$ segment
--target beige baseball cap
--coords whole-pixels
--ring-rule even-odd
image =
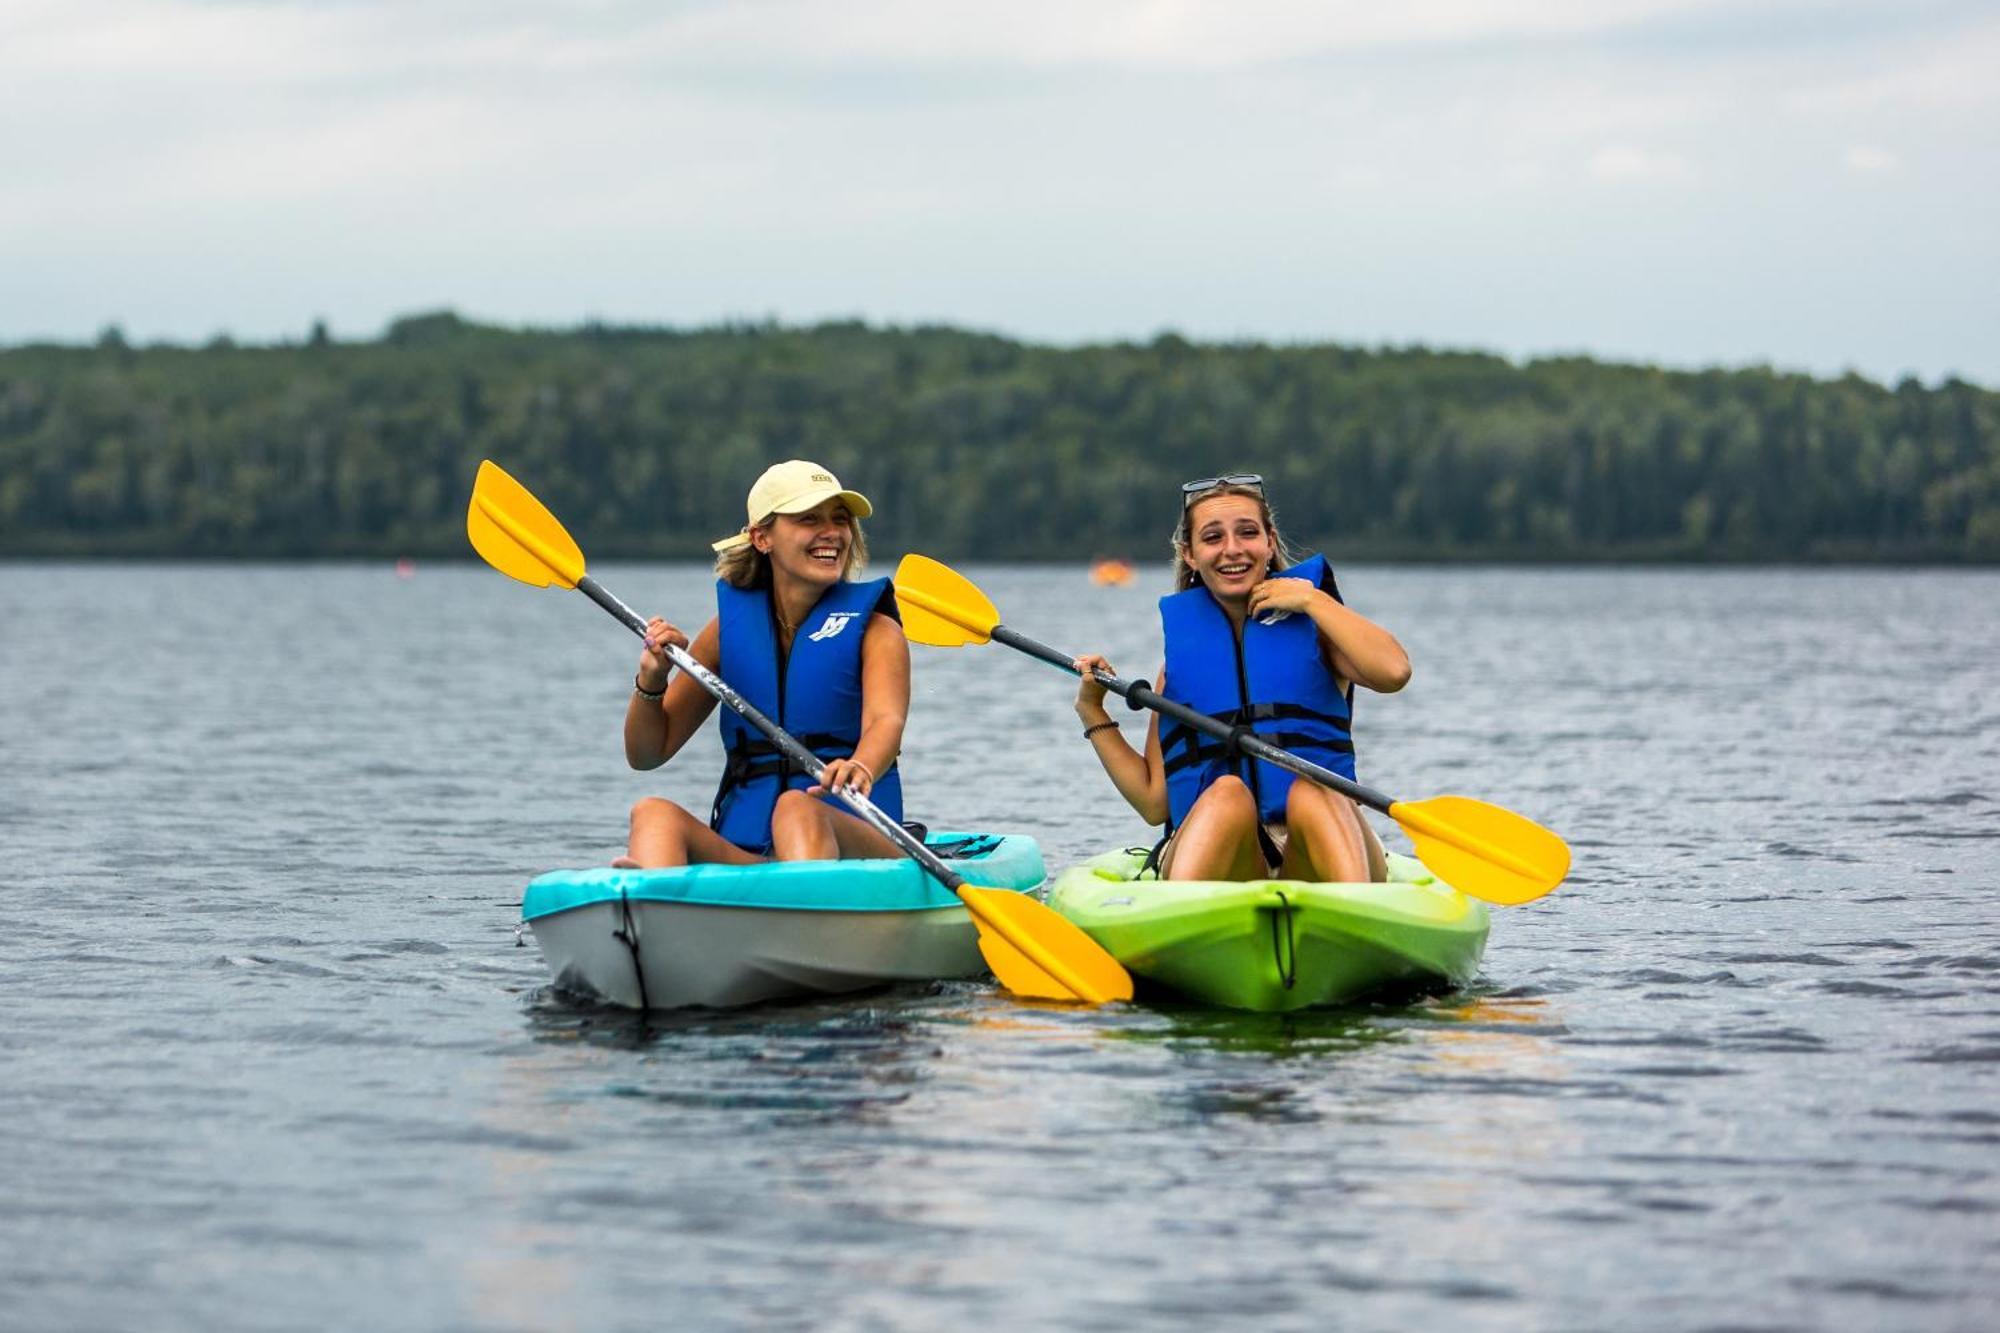
[[[747,523],[741,531],[712,544],[712,549],[719,552],[749,543],[750,526],[769,514],[806,512],[827,500],[837,498],[845,502],[855,518],[867,518],[873,511],[866,497],[855,491],[844,489],[831,471],[816,463],[794,459],[775,464],[765,470],[750,489],[747,501]]]

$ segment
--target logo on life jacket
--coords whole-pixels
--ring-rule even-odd
[[[840,634],[858,613],[852,612],[831,612],[826,618],[821,627],[808,637],[815,642],[830,639]]]

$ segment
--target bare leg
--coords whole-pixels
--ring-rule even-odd
[[[861,819],[825,799],[807,796],[802,788],[782,792],[774,808],[772,822],[773,857],[782,861],[871,858],[886,859],[903,855],[896,845]]]
[[[1353,810],[1355,818],[1362,831],[1367,849],[1370,882],[1385,882],[1388,878],[1385,848],[1364,814],[1358,807]]]
[[[1372,836],[1355,805],[1346,797],[1302,779],[1293,783],[1287,798],[1287,825],[1291,833],[1280,877],[1311,882],[1363,882],[1383,878],[1375,869],[1380,844],[1372,845]]]
[[[766,859],[737,847],[678,804],[661,798],[647,797],[633,805],[627,855],[613,864],[629,863],[641,868],[659,868],[698,863],[753,864]]]
[[[1258,838],[1259,822],[1257,806],[1247,786],[1235,776],[1218,778],[1198,798],[1176,830],[1161,877],[1170,880],[1225,880],[1244,881],[1265,878],[1266,870]]]
[[[880,859],[901,857],[905,854],[896,844],[859,817],[842,808],[827,804],[840,855],[844,859]]]

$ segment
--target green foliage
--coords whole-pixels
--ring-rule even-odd
[[[1884,387],[1853,376],[1827,382],[1760,369],[1681,373],[1562,357],[1518,366],[1494,356],[1434,350],[1192,343],[1171,333],[1148,342],[1056,350],[948,328],[740,325],[690,331],[588,324],[570,332],[482,327],[445,310],[398,319],[378,342],[335,342],[320,323],[302,345],[133,346],[113,327],[91,345],[0,348],[0,553],[213,556],[464,555],[463,509],[478,460],[497,459],[545,499],[596,556],[705,556],[707,541],[737,526],[746,487],[766,463],[791,456],[820,460],[875,499],[878,550],[925,550],[947,559],[1074,559],[1100,553],[1164,560],[1182,479],[1247,468],[1264,472],[1288,534],[1346,557],[1565,559],[2000,559],[2000,395],[1957,381]]]

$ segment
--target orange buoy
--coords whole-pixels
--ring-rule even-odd
[[[1093,583],[1102,586],[1124,586],[1132,582],[1134,575],[1133,567],[1128,561],[1111,558],[1098,560],[1093,563],[1090,573]]]

